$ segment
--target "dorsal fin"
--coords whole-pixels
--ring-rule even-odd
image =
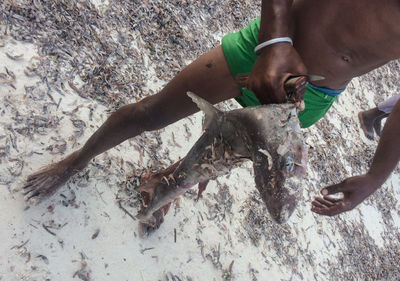
[[[219,116],[222,112],[216,108],[210,103],[202,98],[191,92],[187,92],[187,95],[192,99],[194,103],[196,103],[199,109],[205,113],[205,119],[203,125],[203,129],[208,128],[211,123],[216,121]]]

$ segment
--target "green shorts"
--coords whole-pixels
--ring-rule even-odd
[[[230,69],[234,77],[239,74],[244,73],[250,73],[258,57],[254,54],[254,49],[258,43],[258,37],[260,25],[260,17],[250,23],[249,26],[235,33],[228,34],[222,38],[222,48]],[[332,105],[335,100],[337,100],[337,96],[328,95],[324,92],[307,85],[306,88],[304,100],[305,104],[305,109],[298,114],[298,115],[302,128],[307,128],[315,123],[323,117]],[[247,89],[242,89],[242,95],[235,99],[244,107],[249,106],[261,105],[253,92]]]

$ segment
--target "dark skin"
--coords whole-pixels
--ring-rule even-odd
[[[368,72],[400,56],[400,0],[295,0],[263,0],[262,5],[262,18],[259,43],[273,38],[290,36],[293,40],[294,46],[287,43],[278,43],[263,49],[249,77],[247,87],[251,89],[263,103],[275,103],[284,102],[286,98],[283,86],[288,76],[309,73],[326,76],[326,80],[315,82],[317,86],[338,89],[345,88],[352,78]],[[128,139],[144,132],[159,129],[198,111],[186,94],[190,90],[212,103],[216,103],[239,96],[241,92],[228,67],[221,47],[217,47],[201,57],[185,68],[163,89],[157,94],[146,98],[137,103],[124,106],[111,115],[105,123],[93,134],[82,148],[63,159],[30,176],[24,188],[27,199],[33,198],[41,199],[53,193],[78,171],[84,168],[92,158]],[[400,104],[398,103],[389,117],[383,131],[369,172],[365,175],[349,178],[338,184],[327,187],[322,190],[324,196],[314,199],[312,210],[321,215],[335,215],[352,209],[382,185],[399,161],[400,155]],[[344,192],[344,198],[338,201],[326,196],[339,192]]]
[[[399,137],[400,135],[400,102],[397,102],[396,106],[393,108],[383,129],[382,133],[373,161],[369,170],[366,174],[345,179],[341,183],[329,186],[321,190],[322,197],[317,197],[312,203],[312,211],[319,214],[331,216],[339,214],[345,211],[351,210],[359,204],[366,198],[373,193],[384,183],[398,163],[400,159]],[[334,199],[329,195],[343,193],[342,199]]]
[[[264,104],[275,103],[282,103],[286,101],[286,93],[283,87],[285,81],[292,75],[307,73],[307,70],[295,48],[288,43],[282,42],[267,47],[260,50],[259,57],[254,66],[247,82],[247,87],[251,89],[256,95],[260,102]],[[284,37],[289,36],[290,32],[289,30],[291,14],[291,8],[293,1],[262,1],[261,26],[258,41],[264,42],[273,38]],[[267,19],[275,19],[275,24],[269,24]],[[268,96],[264,93],[270,93]]]
[[[359,112],[358,117],[360,124],[364,134],[368,139],[372,140],[374,137],[374,131],[379,137],[381,134],[381,123],[382,119],[386,118],[390,115],[389,114],[381,111],[376,107],[369,110]]]

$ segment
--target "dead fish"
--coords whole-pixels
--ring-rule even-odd
[[[178,166],[171,174],[164,177],[161,181],[144,184],[138,187],[139,191],[149,192],[151,199],[146,208],[136,216],[143,224],[156,225],[156,212],[185,192],[189,188],[198,183],[203,184],[222,175],[229,173],[233,168],[237,167],[247,160],[252,160],[254,169],[256,186],[272,218],[278,223],[283,223],[291,216],[301,195],[303,185],[301,180],[305,174],[307,159],[307,150],[304,144],[296,109],[293,104],[273,104],[250,107],[224,112],[219,110],[203,99],[192,93],[187,93],[205,114],[205,120],[203,126],[204,131],[202,135]]]

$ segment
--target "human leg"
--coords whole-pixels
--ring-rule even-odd
[[[381,111],[376,107],[365,111],[362,111],[358,113],[358,117],[361,128],[363,130],[364,134],[368,139],[372,140],[374,137],[374,125],[376,120],[381,116],[385,114],[385,113]],[[380,125],[380,120],[379,122],[379,127]]]
[[[386,114],[383,114],[377,118],[376,119],[374,123],[374,130],[376,134],[380,137],[381,135],[381,129],[382,131],[381,123],[383,119],[388,117],[389,115],[389,113],[384,113]]]
[[[377,108],[381,111],[385,113],[386,114],[383,114],[377,118],[376,119],[374,123],[374,129],[377,135],[380,136],[381,134],[381,123],[382,119],[387,118],[392,110],[394,106],[400,98],[400,94],[393,96],[382,102],[378,104]]]
[[[85,167],[92,158],[128,139],[138,135],[145,131],[149,131],[159,129],[198,111],[197,107],[185,93],[189,91],[193,92],[214,104],[240,95],[240,90],[236,84],[226,61],[221,47],[217,47],[199,58],[184,69],[159,92],[136,103],[123,106],[111,115],[106,121],[88,140],[82,148],[74,152],[61,161],[51,165],[28,177],[24,190],[27,200],[34,198],[39,200],[53,193],[73,175]]]
[[[378,104],[378,106],[369,110],[359,112],[358,116],[361,127],[364,133],[367,138],[372,140],[374,137],[374,129],[378,136],[380,136],[381,130],[381,123],[382,119],[388,117],[394,106],[400,98],[400,94],[393,96]]]

